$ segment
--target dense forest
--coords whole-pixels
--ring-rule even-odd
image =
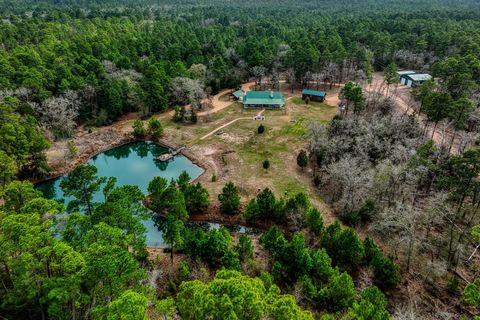
[[[480,149],[480,4],[476,1],[423,0],[402,2],[389,0],[341,1],[95,0],[0,0],[0,319],[236,319],[480,319]],[[267,89],[277,89],[284,81],[293,89],[339,87],[343,108],[330,122],[310,122],[296,164],[305,171],[319,196],[332,208],[338,219],[329,225],[306,193],[279,195],[264,187],[255,195],[241,194],[238,181],[225,183],[221,193],[215,195],[184,173],[175,181],[153,176],[146,195],[136,186],[117,186],[114,177],[99,177],[94,166],[81,164],[71,171],[61,185],[63,192],[73,199],[67,206],[43,196],[31,183],[50,176],[46,152],[53,143],[74,137],[79,127],[89,131],[112,124],[127,114],[135,113],[134,136],[159,138],[163,133],[162,124],[151,116],[175,110],[173,121],[193,125],[198,121],[195,113],[210,109],[211,97],[226,88],[235,88],[250,80]],[[261,231],[259,235],[232,234],[226,229],[187,228],[188,219],[211,208],[213,200],[223,216],[238,216]],[[412,113],[396,111],[394,97],[401,68],[430,73],[436,78],[412,90]],[[159,269],[160,261],[150,260],[142,222],[152,216],[163,234],[169,259],[167,269]],[[366,90],[377,72],[383,73],[387,97]],[[439,144],[433,141],[436,131],[448,132]],[[94,201],[94,193],[102,193],[103,201]],[[185,104],[192,108],[189,118],[185,116]],[[188,257],[176,264],[177,253]],[[141,120],[150,119],[146,130]]]

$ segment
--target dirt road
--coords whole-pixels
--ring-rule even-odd
[[[220,130],[238,121],[243,120],[252,120],[252,117],[245,117],[241,118],[237,118],[225,124],[218,127],[209,133],[201,137],[200,140],[203,140],[214,134]]]
[[[225,124],[218,127],[209,133],[201,137],[200,140],[203,140],[214,134],[220,130],[240,120],[253,120],[253,118],[251,117],[243,117],[241,118],[237,118]],[[256,115],[257,117],[262,115],[263,114],[265,110],[263,109]]]
[[[390,98],[395,102],[398,109],[402,112],[409,115],[415,114],[420,124],[425,123],[426,119],[425,115],[418,112],[414,109],[416,107],[416,103],[411,95],[412,88],[399,84],[396,86],[387,87],[383,80],[383,73],[375,73],[373,76],[372,83],[363,89],[368,93],[373,94],[378,93]],[[449,144],[453,134],[449,127],[442,130],[428,126],[426,132],[426,136],[431,138],[437,145]],[[454,139],[453,146],[450,151],[453,155],[459,153],[458,147],[459,145],[458,139]]]
[[[224,89],[217,94],[212,97],[212,104],[213,108],[208,110],[197,113],[197,116],[204,116],[208,114],[217,112],[231,105],[233,101],[226,100],[228,101],[224,101],[220,100],[220,97],[224,96],[224,95],[229,93],[233,90],[231,89]],[[252,82],[248,82],[241,85],[242,90],[245,92],[250,91],[250,87],[251,87],[256,83]]]
[[[230,93],[233,89],[223,89],[218,93],[211,98],[211,104],[213,108],[203,111],[197,113],[197,116],[202,117],[210,114],[215,113],[231,105],[233,101],[227,100],[221,100],[220,98],[225,95]],[[251,87],[256,84],[253,82],[249,82],[241,85],[241,87],[244,92],[251,91]],[[173,110],[168,113],[172,116],[174,115],[175,111]],[[188,109],[192,106],[189,104],[184,107]],[[206,103],[209,101],[205,99],[201,102]]]

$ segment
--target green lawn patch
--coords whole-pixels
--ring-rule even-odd
[[[297,121],[282,128],[282,133],[291,136],[298,137],[302,137],[306,135],[306,126],[307,124],[304,118],[299,118]]]

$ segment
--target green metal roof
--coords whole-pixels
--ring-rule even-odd
[[[312,96],[325,97],[326,95],[326,93],[322,91],[310,90],[304,89],[302,92],[302,94],[304,94]]]
[[[245,96],[245,92],[242,90],[238,90],[234,92],[233,91],[233,95],[237,98],[243,97]]]
[[[413,81],[427,81],[432,79],[432,76],[428,74],[413,74],[405,76]]]
[[[399,71],[396,73],[400,76],[412,74],[414,74],[417,72],[410,70],[401,70],[403,71]]]
[[[244,105],[284,105],[285,101],[281,92],[277,91],[248,91],[245,95],[243,102]]]

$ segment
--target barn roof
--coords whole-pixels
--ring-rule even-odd
[[[403,71],[399,71],[396,73],[400,76],[405,75],[409,75],[414,74],[417,72],[410,70],[401,70]]]
[[[233,93],[233,94],[237,99],[245,96],[245,92],[242,90],[238,90],[234,92]]]
[[[248,91],[245,95],[243,102],[244,105],[284,105],[285,101],[281,92],[277,91]]]
[[[428,74],[411,74],[406,76],[409,78],[413,81],[424,81],[431,80],[432,78],[432,76]]]
[[[326,93],[322,91],[309,90],[305,89],[302,92],[302,94],[313,96],[324,97],[326,96]]]

